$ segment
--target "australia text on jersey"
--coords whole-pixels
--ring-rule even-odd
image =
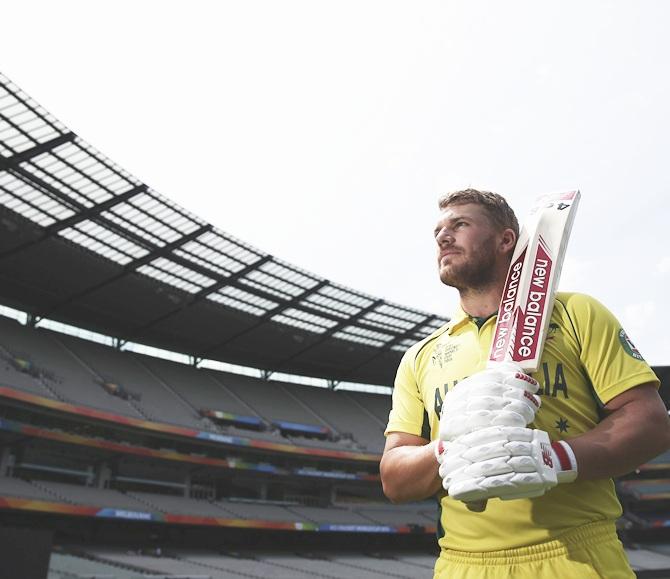
[[[544,361],[540,370],[532,375],[539,382],[540,387],[537,393],[539,395],[550,396],[555,398],[560,395],[567,399],[569,398],[569,386],[566,380],[563,368],[563,364],[559,362],[554,366]],[[441,414],[441,410],[444,396],[448,390],[454,387],[459,382],[454,380],[451,384],[447,383],[442,386],[435,389],[435,405],[434,410],[438,418]]]

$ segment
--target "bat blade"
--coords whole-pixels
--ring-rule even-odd
[[[553,309],[554,297],[559,281],[568,241],[581,195],[579,190],[569,192],[544,195],[537,198],[528,219],[520,232],[507,275],[499,307],[497,320],[488,360],[489,366],[504,361],[515,361],[528,373],[536,371],[539,365]],[[471,512],[485,511],[487,500],[465,503]]]
[[[543,195],[536,200],[529,219],[520,234],[508,272],[498,312],[498,317],[489,356],[489,364],[506,360],[517,362],[526,372],[534,372],[538,368],[552,313],[555,293],[557,288],[570,234],[580,197],[579,190],[566,193]]]

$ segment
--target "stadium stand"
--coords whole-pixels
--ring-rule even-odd
[[[293,384],[282,384],[283,389],[290,394],[294,400],[299,400],[306,405],[329,426],[342,435],[348,435],[357,442],[361,450],[380,452],[383,448],[383,432],[385,425],[363,407],[356,403],[343,392],[312,388]]]
[[[76,356],[63,343],[67,336],[56,336],[52,333],[24,327],[12,320],[0,317],[0,344],[12,357],[25,356],[39,375],[40,382],[59,400],[110,411],[138,418],[143,417],[138,411],[124,400],[108,394],[102,387],[103,378]],[[7,384],[21,388],[25,383],[11,381]],[[41,395],[47,395],[42,392],[35,392]]]
[[[394,525],[403,524],[421,526],[425,526],[436,522],[437,511],[434,503],[426,503],[427,504],[408,507],[404,505],[399,508],[395,505],[391,506],[384,505],[377,506],[357,505],[358,512],[363,516],[374,522],[385,525]]]
[[[154,421],[162,421],[201,429],[202,419],[194,408],[177,395],[163,382],[136,361],[134,357],[125,355],[121,352],[105,346],[73,338],[65,337],[60,340],[65,343],[68,350],[81,360],[106,382],[121,384],[125,389],[139,394],[139,400],[134,404],[140,408],[144,417]]]
[[[221,500],[214,502],[232,516],[244,519],[257,520],[280,521],[305,521],[305,518],[298,515],[284,505],[267,503],[255,503],[251,501],[245,501],[245,502],[221,499]]]
[[[353,400],[364,410],[373,414],[381,425],[385,428],[388,421],[391,404],[390,396],[381,396],[376,394],[352,391],[342,391],[343,395]]]
[[[35,485],[28,481],[22,479],[2,476],[0,479],[0,493],[4,496],[8,496],[42,500],[54,500],[54,496],[44,487]]]
[[[349,554],[315,553],[296,554],[263,552],[259,553],[243,552],[232,552],[217,554],[180,550],[172,551],[160,557],[123,552],[111,549],[88,550],[89,555],[93,556],[99,561],[107,561],[159,572],[167,572],[195,578],[208,576],[214,579],[233,577],[270,577],[287,579],[301,577],[318,577],[338,579],[343,578],[380,579],[384,577],[428,577],[432,570],[432,561],[427,557],[404,560],[400,558],[379,556],[364,556]]]
[[[178,363],[147,356],[137,356],[138,361],[188,402],[191,407],[197,411],[204,409],[224,410],[233,414],[258,416],[254,409],[235,396],[226,388],[221,379],[226,374],[198,370]]]
[[[127,568],[117,564],[111,564],[103,561],[91,559],[70,554],[52,553],[50,565],[50,572],[49,579],[53,576],[57,578],[106,579],[137,579],[144,571],[137,568]]]
[[[441,326],[447,320],[343,287],[282,261],[219,230],[166,199],[94,150],[0,73],[0,304],[23,323],[0,316],[0,510],[12,524],[52,529],[62,548],[53,553],[50,577],[232,577],[430,577],[432,573],[436,509],[433,503],[391,507],[381,495],[377,465],[390,404],[390,395],[345,390],[337,386],[343,381],[388,388],[403,351]],[[664,455],[617,484],[626,510],[620,526],[639,576],[670,568],[669,549],[659,542],[670,523],[670,459]],[[44,328],[56,322],[102,335],[109,346]],[[168,350],[189,365],[123,350],[129,343]],[[257,377],[200,367],[204,361],[257,368]],[[279,373],[321,380],[322,388],[272,379]],[[661,368],[664,401],[668,402],[669,369]],[[398,546],[391,555],[378,546]]]
[[[50,481],[41,480],[39,481],[32,481],[33,484],[43,489],[54,498],[60,501],[76,505],[91,505],[103,507],[143,511],[146,510],[146,504],[139,500],[131,496],[112,489],[104,489],[79,485],[75,485]]]
[[[120,351],[109,347],[49,331],[23,327],[14,321],[0,318],[0,340],[29,349],[34,364],[54,378],[48,379],[60,400],[133,417],[230,434],[276,441],[282,438],[277,428],[252,432],[235,426],[218,426],[199,414],[202,409],[218,409],[229,413],[260,417],[267,427],[282,420],[328,429],[336,438],[320,439],[301,436],[296,432],[282,435],[287,441],[312,447],[335,448],[353,448],[374,452],[382,451],[384,424],[380,416],[388,415],[390,407],[388,396],[331,390],[278,382],[270,382],[252,377],[199,369],[181,364]],[[50,391],[40,386],[31,377],[12,368],[8,361],[4,385],[48,397]],[[101,385],[106,382],[121,384],[127,390],[137,395],[138,399],[129,401],[110,394]]]

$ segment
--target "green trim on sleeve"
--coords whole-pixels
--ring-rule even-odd
[[[429,416],[427,411],[424,409],[423,418],[421,433],[421,437],[429,441],[431,440],[431,429]]]

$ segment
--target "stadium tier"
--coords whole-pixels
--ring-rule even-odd
[[[432,568],[432,559],[429,555],[419,556],[364,556],[352,554],[314,553],[304,555],[265,552],[261,553],[240,552],[214,554],[196,551],[174,550],[159,555],[149,553],[143,554],[113,549],[92,549],[78,550],[77,555],[57,553],[51,571],[66,571],[79,574],[87,573],[102,577],[112,576],[117,578],[138,577],[138,571],[155,574],[165,573],[169,577],[177,576],[183,579],[223,579],[243,577],[260,578],[280,578],[289,579],[305,577],[379,579],[391,577],[418,577],[427,576]]]
[[[6,397],[0,419],[3,453],[0,493],[5,509],[31,508],[80,516],[111,517],[182,524],[233,525],[246,521],[261,528],[289,528],[370,532],[435,531],[435,505],[431,503],[396,509],[383,507],[377,471],[378,454],[363,454],[361,450],[381,451],[385,415],[391,402],[386,395],[328,390],[209,370],[127,352],[47,330],[23,326],[12,320],[0,317],[0,342],[3,354],[3,394],[26,392],[23,396]],[[274,446],[286,452],[272,453],[273,447],[249,454],[244,451],[263,439],[279,443]],[[184,427],[192,440],[182,451],[181,429],[170,431],[169,426]],[[336,504],[339,496],[357,501]],[[212,434],[206,443],[199,436],[202,432]],[[15,442],[17,433],[30,435]],[[163,433],[155,432],[158,425],[166,426]],[[238,480],[239,473],[246,473],[246,480]],[[250,446],[234,444],[244,439]]]
[[[394,374],[404,350],[445,324],[446,318],[395,304],[334,283],[252,247],[186,211],[122,169],[67,128],[0,73],[0,429],[0,511],[7,526],[49,529],[65,547],[53,553],[49,578],[174,576],[193,579],[228,577],[431,577],[433,560],[424,545],[433,546],[437,508],[434,502],[392,507],[381,494],[379,468]],[[670,526],[670,459],[662,455],[617,484],[627,512],[621,522],[622,535],[637,538]],[[381,544],[424,549],[423,553],[375,552]],[[662,567],[663,549],[636,559],[639,569],[650,561]],[[161,349],[186,364],[148,356],[148,347]],[[353,553],[323,548],[337,535]],[[226,364],[246,367],[253,377],[219,369]],[[670,370],[659,368],[666,403]],[[252,548],[259,543],[285,547],[279,552]],[[288,381],[319,381],[323,388]],[[387,393],[362,392],[372,386]],[[94,339],[70,336],[73,330]]]
[[[353,577],[364,579],[404,578],[413,579],[432,577],[433,556],[399,552],[361,554],[342,552],[316,552],[286,553],[266,551],[228,552],[217,553],[182,549],[163,549],[128,550],[79,546],[73,554],[62,550],[52,555],[49,579],[74,578],[85,579],[136,579],[149,576],[159,579],[236,579],[242,577],[262,579],[271,578],[293,579],[303,577],[319,577],[327,579],[349,579]],[[661,572],[669,567],[670,557],[667,545],[652,545],[647,548],[627,549],[628,558],[638,577],[667,577]]]
[[[383,445],[384,414],[388,414],[390,400],[388,396],[329,390],[300,385],[265,381],[261,379],[193,367],[121,351],[88,341],[44,330],[27,328],[12,320],[0,317],[0,345],[3,357],[1,386],[7,387],[114,414],[213,432],[220,432],[299,445],[381,452]],[[225,416],[256,417],[253,429],[241,429],[241,420],[215,423],[216,411]]]

